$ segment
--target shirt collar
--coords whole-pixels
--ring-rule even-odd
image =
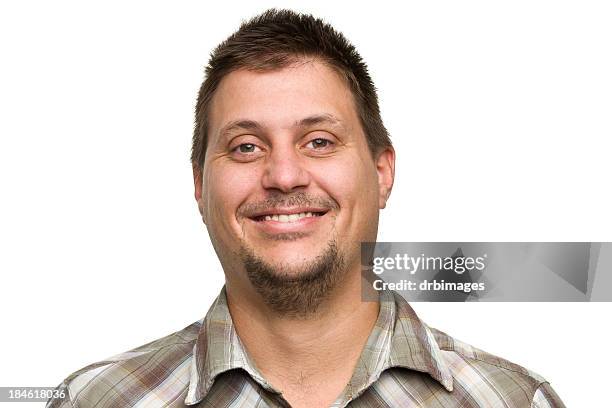
[[[190,368],[190,380],[187,395],[184,402],[188,405],[197,404],[206,396],[213,384],[216,377],[223,372],[238,368],[244,369],[259,383],[265,388],[274,393],[278,393],[264,378],[262,374],[258,371],[246,352],[244,347],[237,334],[231,317],[227,303],[226,289],[224,285],[220,293],[210,308],[203,321],[193,348],[193,356]]]
[[[453,390],[453,379],[449,368],[444,361],[440,348],[430,328],[420,320],[408,302],[398,293],[394,291],[385,291],[384,295],[388,305],[394,304],[395,316],[390,319],[395,321],[395,326],[393,330],[389,363],[390,366],[404,367],[410,369],[428,373],[445,387],[449,392]]]
[[[404,298],[395,291],[384,290],[379,292],[380,309],[378,317],[357,364],[344,396],[346,400],[354,399],[365,391],[369,386],[375,382],[387,368],[398,367],[426,373],[439,382],[449,392],[453,390],[453,380],[450,370],[443,360],[440,350],[431,330],[417,316],[412,308]]]
[[[379,378],[383,371],[392,367],[401,367],[426,373],[439,382],[450,392],[453,388],[452,376],[449,369],[442,359],[441,352],[430,329],[420,320],[406,300],[395,291],[381,291],[379,315],[355,368],[354,373],[348,385],[346,398],[352,399],[360,394]],[[204,319],[194,346],[190,370],[190,380],[185,404],[192,405],[201,401],[207,394],[212,386],[217,375],[236,368],[244,369],[261,385],[270,392],[279,393],[265,379],[250,359],[236,332],[228,307],[225,285],[213,303]]]

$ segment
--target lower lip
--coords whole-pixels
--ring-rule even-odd
[[[287,222],[283,222],[272,220],[265,220],[259,221],[251,220],[254,224],[264,232],[271,234],[294,232],[306,232],[315,227],[318,222],[328,214],[326,213],[320,216],[304,217],[294,221]]]

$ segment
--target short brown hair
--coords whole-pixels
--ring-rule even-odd
[[[381,118],[375,86],[361,57],[353,45],[340,33],[330,25],[308,14],[302,14],[286,9],[270,9],[240,25],[238,30],[215,48],[205,70],[205,78],[199,91],[195,113],[195,123],[191,155],[192,166],[203,167],[208,139],[208,112],[213,95],[224,76],[238,69],[261,71],[283,68],[301,58],[310,57],[317,58],[336,70],[346,81],[354,97],[359,118],[367,139],[368,146],[373,156],[383,147],[391,146],[390,138]]]

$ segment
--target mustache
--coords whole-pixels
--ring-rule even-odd
[[[329,197],[316,196],[303,192],[290,193],[292,194],[278,193],[273,193],[265,199],[260,201],[245,204],[239,207],[237,214],[244,217],[250,217],[261,212],[290,207],[313,207],[322,208],[330,210],[339,208],[338,202]]]

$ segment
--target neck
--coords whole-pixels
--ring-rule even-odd
[[[350,378],[379,313],[379,302],[362,302],[362,284],[368,287],[367,283],[361,282],[360,267],[346,273],[345,278],[319,306],[315,313],[307,317],[293,318],[276,314],[272,311],[250,285],[227,284],[226,289],[229,309],[237,332],[250,357],[267,380],[284,392],[296,387],[305,390],[310,386],[319,388],[321,384],[328,384],[336,378],[341,391]]]

